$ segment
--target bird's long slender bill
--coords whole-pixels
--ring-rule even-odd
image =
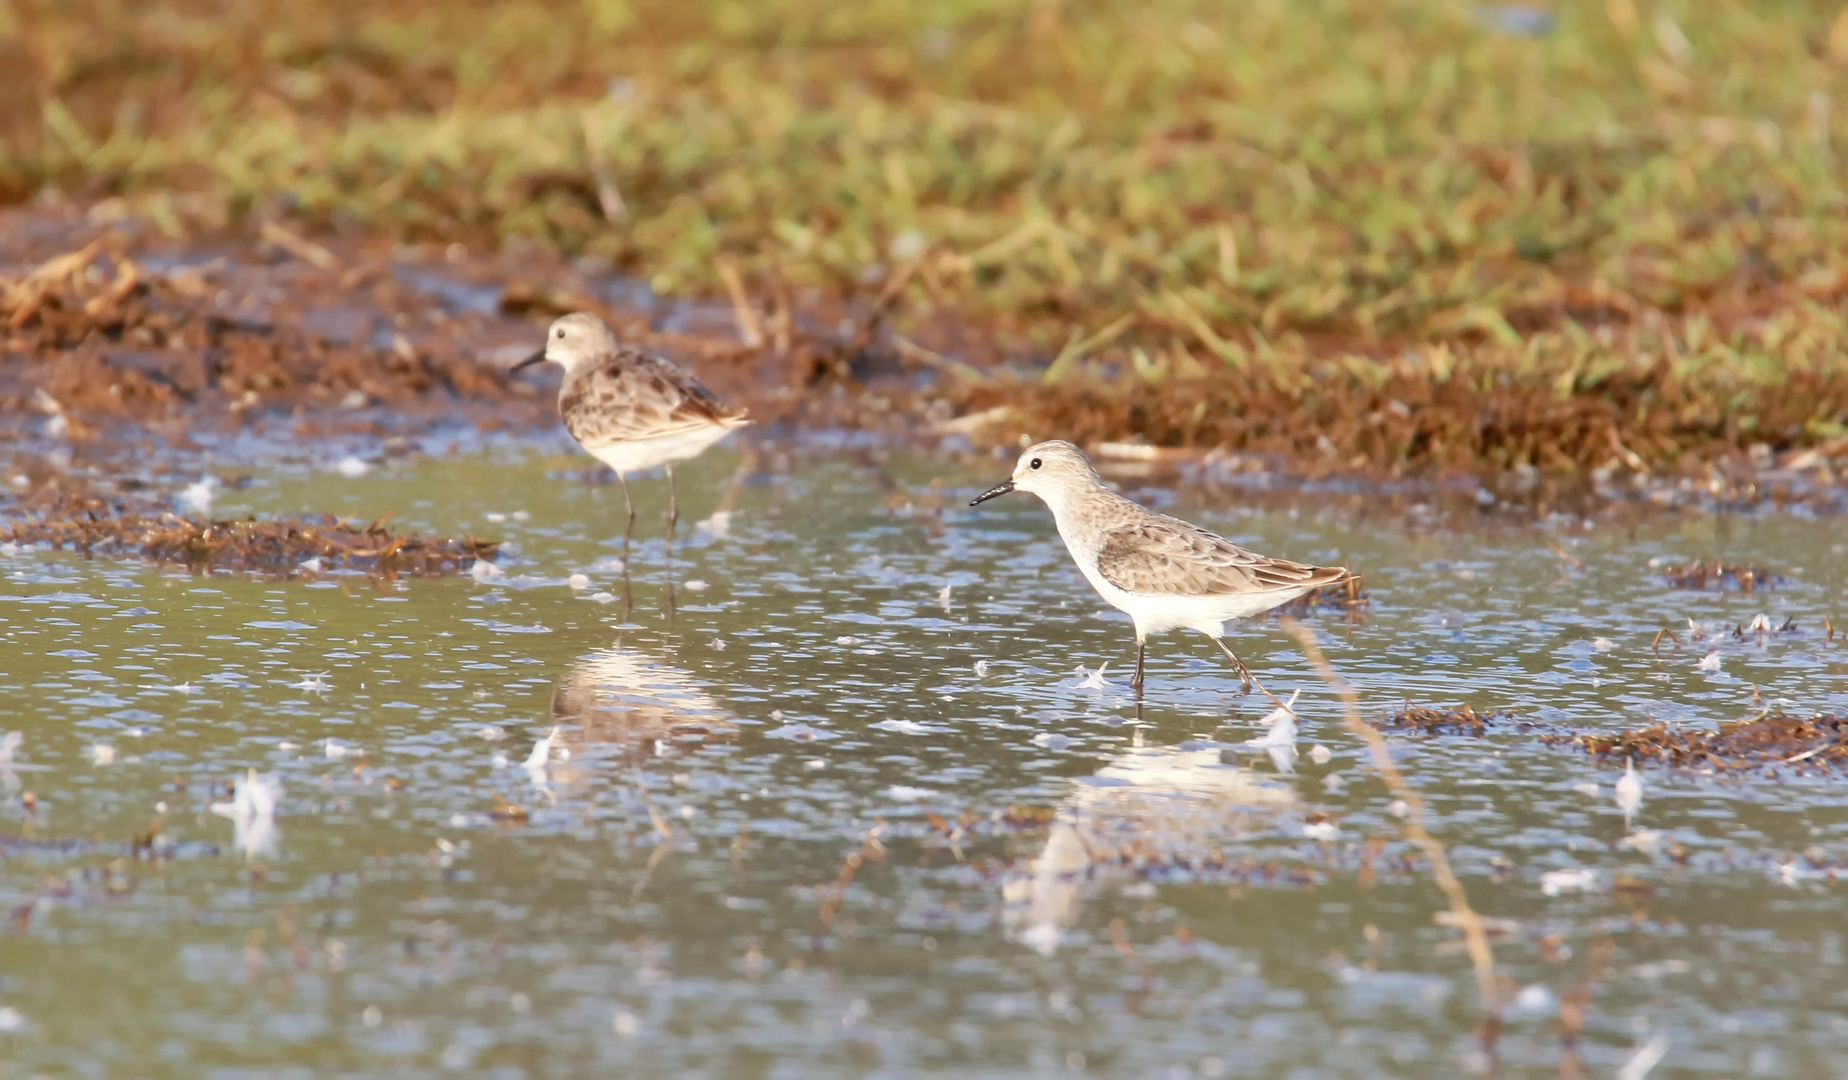
[[[509,374],[515,373],[545,361],[546,357],[546,352],[542,349],[514,365],[509,370]]]
[[[1011,479],[989,489],[981,494],[970,503],[972,507],[994,498],[1015,491],[1015,484]]]

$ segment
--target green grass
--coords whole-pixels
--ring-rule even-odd
[[[1657,458],[1706,436],[1793,445],[1848,433],[1848,394],[1811,391],[1842,381],[1848,234],[1837,154],[1848,40],[1838,3],[1605,0],[1554,4],[1550,32],[1524,37],[1493,26],[1495,9],[1425,0],[1159,0],[1135,4],[992,0],[698,0],[477,5],[451,0],[314,0],[286,6],[150,0],[0,6],[0,63],[28,75],[0,85],[0,196],[23,200],[44,189],[113,196],[168,226],[283,212],[312,226],[477,242],[518,236],[607,260],[667,293],[722,293],[720,262],[735,266],[752,292],[785,288],[817,305],[872,296],[903,273],[895,326],[926,339],[947,320],[983,333],[965,357],[1015,386],[1047,386],[1048,409],[1077,395],[1227,397],[1249,382],[1312,396],[1338,384],[1364,394],[1408,378],[1587,400],[1641,379],[1662,405],[1699,407],[1640,451]],[[1125,425],[1169,441],[1197,433],[1145,423]]]

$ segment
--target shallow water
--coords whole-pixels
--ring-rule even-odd
[[[841,445],[745,454],[730,445],[681,470],[682,522],[671,565],[660,538],[664,483],[636,480],[638,542],[620,573],[619,492],[561,450],[505,444],[404,459],[346,478],[320,460],[265,465],[215,513],[395,512],[394,527],[507,537],[500,578],[377,582],[349,574],[277,581],[31,552],[0,558],[1,729],[21,731],[0,830],[0,1076],[57,1075],[985,1075],[1436,1076],[1482,1069],[1475,984],[1457,933],[1432,922],[1442,903],[1331,693],[1273,621],[1240,628],[1235,647],[1303,719],[1294,771],[1247,747],[1265,711],[1197,636],[1157,639],[1141,711],[1126,688],[1134,639],[1072,570],[1042,506],[1024,495],[967,509],[968,497],[1006,472]],[[1616,773],[1509,726],[1483,739],[1389,735],[1478,909],[1519,925],[1495,944],[1499,967],[1523,992],[1495,1049],[1506,1075],[1560,1073],[1559,998],[1589,988],[1578,1059],[1590,1075],[1610,1075],[1652,1038],[1668,1048],[1652,1076],[1837,1076],[1848,1070],[1839,866],[1848,838],[1839,780],[1646,772],[1645,802],[1630,828],[1611,797]],[[1258,549],[1365,569],[1371,607],[1307,620],[1372,717],[1409,703],[1514,708],[1534,724],[1569,730],[1734,720],[1781,696],[1796,710],[1848,711],[1848,649],[1819,632],[1848,583],[1837,520],[1679,515],[1599,528],[1560,519],[1527,529],[1370,509],[1364,500],[1309,493],[1283,509],[1237,512],[1238,493],[1187,487],[1145,493]],[[1656,564],[1714,555],[1776,567],[1795,580],[1752,597],[1671,590]],[[252,769],[280,781],[273,831],[212,811]],[[1709,643],[1653,654],[1651,637],[1693,619],[1719,632],[1720,672],[1696,667]],[[1798,630],[1735,641],[1729,630],[1761,612]],[[559,742],[544,764],[521,765],[555,723]],[[151,850],[130,842],[160,822]]]

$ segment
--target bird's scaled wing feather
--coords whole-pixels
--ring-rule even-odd
[[[1263,556],[1242,548],[1217,535],[1177,519],[1159,518],[1117,527],[1105,533],[1098,557],[1098,569],[1104,579],[1124,591],[1144,595],[1197,596],[1264,593],[1278,591],[1303,591],[1345,579],[1349,572],[1341,568],[1324,568]]]
[[[688,372],[660,358],[626,350],[572,382],[561,399],[560,408],[571,436],[587,448],[625,441],[665,436],[712,425],[736,426],[743,422],[743,412],[729,407]]]

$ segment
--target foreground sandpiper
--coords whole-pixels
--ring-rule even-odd
[[[1259,555],[1188,522],[1155,513],[1109,490],[1084,454],[1070,442],[1048,440],[1023,451],[1011,478],[976,497],[971,506],[1013,491],[1037,494],[1052,510],[1059,533],[1079,569],[1105,601],[1132,617],[1138,641],[1138,659],[1132,687],[1143,688],[1147,636],[1174,629],[1193,629],[1211,638],[1232,662],[1247,687],[1256,680],[1222,640],[1226,621],[1261,614],[1318,588],[1347,581],[1354,576],[1348,569],[1313,566]]]
[[[557,409],[569,433],[585,450],[615,470],[622,487],[626,517],[624,544],[626,549],[635,517],[626,482],[626,473],[664,465],[670,485],[669,537],[678,518],[672,465],[699,455],[736,428],[749,424],[744,411],[733,409],[704,387],[692,373],[669,360],[621,346],[606,325],[592,314],[576,313],[557,318],[548,329],[545,349],[513,366],[515,372],[546,360],[560,364],[565,372]]]

